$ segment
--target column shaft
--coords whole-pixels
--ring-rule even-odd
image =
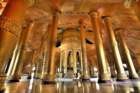
[[[25,11],[27,7],[26,2],[25,4],[24,0],[10,0],[4,10],[3,13],[0,18],[1,22],[0,20],[0,70],[1,74],[3,72],[2,69],[4,65],[3,64],[8,61],[11,55],[17,41],[17,36],[19,36],[19,32],[21,31],[21,26],[23,22],[24,18]]]
[[[109,69],[107,64],[108,64],[104,49],[103,42],[100,31],[101,31],[101,29],[99,19],[99,14],[96,12],[92,12],[90,13],[91,21],[92,25],[94,30],[95,30],[95,38],[96,48],[97,54],[98,64],[99,68],[98,66],[99,72],[99,81],[107,81],[111,79],[111,77]]]
[[[116,42],[116,38],[112,27],[111,21],[109,17],[104,17],[103,20],[104,18],[105,25],[107,29],[109,37],[111,44],[112,49],[115,57],[115,60],[117,72],[117,79],[119,80],[123,80],[127,79],[127,78],[126,74],[124,70],[122,61],[119,50],[117,40]]]
[[[76,53],[78,53],[74,50],[72,51],[73,53],[72,52],[73,56],[73,69],[75,76],[77,73],[77,59],[76,55],[77,57]]]
[[[64,60],[63,62],[64,56],[64,52],[62,50],[60,53],[60,57],[59,70],[59,77],[62,77],[63,71],[62,72],[63,68],[63,64]]]
[[[51,24],[48,24],[48,27],[46,33],[45,32],[44,39],[43,39],[44,41],[43,41],[43,47],[45,48],[42,51],[43,52],[43,67],[42,67],[42,74],[41,77],[43,80],[47,75],[48,74],[48,69],[49,69],[48,51],[49,52],[48,48],[50,47],[48,45],[50,44],[50,40],[49,39],[50,39],[50,32],[51,32],[51,27],[52,25]],[[48,46],[48,47],[47,46]]]
[[[64,51],[63,62],[63,69],[64,75],[67,74],[67,68],[68,58],[68,54],[69,52],[68,51]]]
[[[81,76],[83,76],[83,70],[84,72],[83,67],[83,63],[82,58],[83,60],[82,56],[82,52],[80,50],[79,53],[80,62],[81,66],[80,64],[81,68],[80,70],[81,72]]]
[[[49,46],[48,44],[49,48],[48,60],[50,64],[48,65],[50,66],[49,71],[49,78],[47,78],[51,81],[54,81],[55,77],[55,71],[56,73],[55,68],[55,47],[57,34],[57,30],[58,20],[58,16],[59,12],[57,11],[56,11],[53,16],[52,23],[52,27],[50,33],[50,40],[49,38],[50,42]]]
[[[7,80],[19,79],[19,75],[18,77],[17,73],[18,75],[17,71],[18,71],[21,64],[20,61],[20,59],[23,53],[23,50],[27,36],[29,31],[33,29],[32,28],[34,24],[30,24],[30,26],[26,28],[20,33],[20,37],[19,37],[15,48],[13,54],[11,62],[7,73]]]
[[[89,79],[90,78],[89,71],[88,63],[87,58],[86,44],[85,36],[85,32],[83,20],[80,20],[80,33],[81,45],[82,55],[83,69],[84,69],[83,72],[83,78],[85,79]]]
[[[138,75],[135,69],[131,55],[128,47],[123,37],[124,37],[123,33],[122,33],[119,31],[117,31],[118,42],[120,43],[120,48],[121,48],[124,55],[127,63],[126,63],[128,67],[129,73],[130,78],[134,79],[138,78]]]

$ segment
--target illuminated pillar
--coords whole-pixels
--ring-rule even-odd
[[[17,81],[20,77],[17,72],[18,71],[21,64],[20,61],[20,59],[23,53],[23,50],[27,36],[29,31],[31,31],[33,26],[35,25],[32,23],[31,23],[29,27],[24,28],[24,30],[20,33],[20,37],[19,37],[15,48],[13,54],[11,62],[7,73],[7,80],[10,81],[14,81],[12,80],[16,81],[15,80]]]
[[[118,38],[118,42],[120,43],[120,47],[122,51],[124,56],[125,56],[127,66],[128,66],[129,73],[129,77],[132,79],[137,79],[138,77],[138,75],[135,69],[131,55],[128,47],[123,37],[124,37],[123,32],[122,31],[124,30],[122,29],[118,29],[120,30],[116,32],[116,34]],[[122,33],[121,33],[121,32],[122,32]]]
[[[0,34],[0,70],[1,74],[3,72],[1,68],[2,68],[3,64],[8,61],[11,55],[17,41],[17,37],[18,37],[21,30],[22,30],[21,27],[23,23],[24,19],[24,14],[27,7],[26,2],[25,4],[24,0],[11,0],[7,5],[0,18],[1,22],[0,20],[0,31],[1,29]]]
[[[67,68],[68,58],[68,54],[69,52],[68,51],[64,51],[63,62],[63,71],[64,73],[62,74],[66,75],[67,73]]]
[[[43,52],[43,62],[42,66],[43,64],[42,71],[41,79],[43,79],[47,76],[49,67],[47,66],[49,66],[48,53],[49,51],[47,46],[45,46],[50,44],[49,39],[51,30],[51,26],[53,25],[49,24],[48,23],[48,27],[46,32],[44,36],[44,40],[43,38],[44,42],[43,40],[43,46],[44,48],[42,52]]]
[[[120,80],[124,80],[128,79],[126,75],[125,70],[124,70],[122,61],[119,50],[117,41],[116,40],[116,39],[112,26],[110,17],[104,16],[106,17],[103,17],[104,22],[107,29],[111,44],[115,59],[116,66],[117,72],[117,79]]]
[[[72,51],[73,61],[73,67],[74,75],[78,74],[77,73],[77,56],[76,58],[77,54],[76,56],[77,51],[75,50]]]
[[[94,12],[90,12],[89,14],[91,18],[91,22],[94,30],[95,30],[95,38],[96,48],[98,61],[99,71],[99,82],[104,82],[112,80],[111,79],[110,71],[109,71],[108,67],[107,63],[108,65],[107,59],[105,55],[104,46],[103,47],[103,42],[100,31],[101,31],[100,23],[99,14],[98,13],[93,11]]]
[[[49,37],[50,42],[48,46],[49,49],[47,50],[49,50],[48,55],[49,68],[47,81],[50,82],[48,81],[52,82],[50,81],[54,82],[55,78],[55,72],[56,74],[55,68],[55,64],[56,66],[55,61],[55,46],[57,34],[57,29],[58,21],[58,17],[60,13],[59,11],[54,11],[52,21],[52,25],[50,33],[50,39]]]
[[[64,54],[62,50],[60,53],[60,58],[59,71],[59,77],[62,77],[63,72],[62,71],[63,64],[64,60],[63,62],[64,56]]]
[[[80,33],[81,45],[82,55],[83,69],[84,69],[83,72],[83,79],[89,79],[90,78],[89,71],[88,63],[87,58],[86,44],[85,36],[85,32],[83,20],[80,20],[79,24],[80,22]]]
[[[80,64],[81,68],[80,67],[81,75],[82,77],[83,75],[83,63],[82,58],[83,60],[81,51],[82,50],[78,51],[80,60]]]

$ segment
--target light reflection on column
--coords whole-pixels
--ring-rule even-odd
[[[100,92],[98,93],[114,93],[114,87],[112,83],[108,83],[110,84],[99,84],[99,90]]]
[[[131,87],[130,83],[126,82],[128,83],[125,83],[119,82],[119,84],[116,84],[114,85],[115,89],[114,88],[115,92],[120,93],[132,93],[130,91]]]

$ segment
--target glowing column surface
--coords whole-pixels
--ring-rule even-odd
[[[99,12],[93,11],[92,10],[89,14],[91,19],[92,27],[93,25],[93,30],[95,30],[95,39],[96,47],[97,55],[99,70],[99,82],[104,82],[112,80],[111,79],[110,71],[109,71],[108,67],[108,63],[105,53],[104,49],[103,42],[101,35],[100,19],[98,18],[100,17],[98,13]]]
[[[59,16],[60,12],[58,11],[54,11],[52,20],[52,24],[51,29],[49,34],[50,34],[49,40],[48,51],[48,56],[49,68],[47,78],[42,82],[47,83],[55,83],[55,76],[56,72],[55,65],[55,48],[57,33],[57,28]]]
[[[9,68],[7,74],[7,80],[10,81],[18,81],[20,77],[17,72],[18,71],[21,64],[20,62],[19,64],[20,60],[21,56],[22,56],[23,50],[27,36],[28,36],[29,31],[31,31],[34,25],[34,23],[31,23],[29,26],[29,27],[24,28],[22,32],[21,30],[20,37],[18,39],[16,46],[13,53]]]
[[[124,80],[128,79],[126,75],[125,70],[124,70],[122,61],[121,56],[119,50],[118,44],[116,39],[115,34],[113,30],[111,22],[111,18],[107,16],[104,16],[103,19],[108,32],[108,35],[110,40],[113,53],[115,58],[115,62],[117,71],[117,80]]]
[[[44,36],[43,37],[43,52],[42,56],[43,54],[43,59],[42,70],[41,79],[43,79],[47,76],[48,72],[48,70],[49,60],[47,60],[48,56],[48,51],[49,53],[48,49],[49,48],[45,46],[49,44],[50,44],[49,41],[49,37],[51,29],[51,24],[48,24],[48,27],[46,32]]]
[[[76,77],[77,71],[77,61],[78,63],[77,58],[76,56],[78,55],[76,55],[77,51],[75,50],[72,51],[73,63],[73,68],[74,74]]]
[[[64,52],[64,56],[62,56],[63,58],[63,73],[66,77],[67,72],[67,68],[68,58],[68,53],[70,52],[66,51]]]
[[[64,59],[63,61],[64,56],[64,52],[62,50],[60,53],[60,57],[59,70],[59,77],[62,78],[63,73],[62,69],[63,71],[63,65]]]
[[[79,62],[80,67],[81,68],[81,64],[83,64],[83,62],[81,62],[82,60],[80,59],[81,55],[81,44],[80,35],[79,30],[78,32],[75,28],[71,27],[68,27],[70,28],[66,28],[62,34],[62,41],[60,49],[61,49],[61,53],[63,52],[64,54],[60,56],[60,60],[62,58],[63,61],[62,65],[63,63],[62,69],[63,67],[63,71],[61,72],[65,73],[63,74],[70,78],[74,78],[76,77],[78,73],[78,61],[81,61]],[[80,70],[79,72],[82,72],[80,68]]]
[[[81,45],[82,55],[83,69],[84,69],[83,72],[83,79],[85,79],[85,80],[90,78],[89,71],[89,69],[87,59],[87,55],[86,46],[85,33],[84,25],[83,20],[81,20],[79,21],[80,25],[80,33]]]
[[[15,46],[17,41],[17,37],[18,37],[21,30],[22,30],[21,27],[24,21],[24,16],[26,8],[27,10],[28,4],[24,1],[26,0],[9,0],[9,1],[6,6],[0,18],[0,71],[1,81],[4,81],[2,80],[3,72],[2,74],[3,70],[2,72],[3,64],[8,61],[9,61],[9,59]]]
[[[137,79],[138,77],[138,75],[135,69],[131,55],[128,47],[124,39],[124,36],[123,29],[118,29],[116,32],[117,37],[119,44],[120,42],[120,47],[122,51],[122,55],[126,56],[124,58],[126,59],[126,63],[128,67],[129,73],[130,80],[131,79]]]

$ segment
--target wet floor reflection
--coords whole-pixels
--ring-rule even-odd
[[[97,93],[140,93],[140,81],[136,80],[136,81],[118,82],[108,83],[99,84],[95,82],[82,82],[78,81],[68,82],[58,82],[55,84],[43,85],[41,81],[42,80],[35,80],[32,84],[32,89],[29,89],[29,88],[31,85],[27,82],[13,83],[9,84],[5,84],[5,89],[6,87],[5,93],[94,93],[92,92]]]

